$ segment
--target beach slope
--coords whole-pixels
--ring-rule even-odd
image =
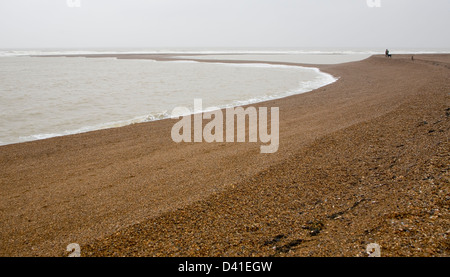
[[[258,143],[174,143],[169,135],[176,120],[170,119],[0,147],[0,256],[67,256],[66,246],[71,243],[80,243],[82,256],[366,256],[366,245],[373,242],[380,244],[382,256],[448,256],[450,252],[450,188],[449,184],[450,70],[449,55],[415,55],[414,60],[408,55],[397,55],[390,59],[376,55],[362,61],[343,64],[314,66],[339,78],[337,82],[311,92],[253,105],[280,108],[280,147],[275,154],[260,154]],[[159,58],[154,55],[124,56],[117,58]]]

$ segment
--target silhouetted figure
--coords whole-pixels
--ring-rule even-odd
[[[414,61],[414,56],[411,56],[411,60]]]
[[[388,49],[386,49],[385,52],[385,56],[390,58],[391,56],[391,54],[390,54]]]

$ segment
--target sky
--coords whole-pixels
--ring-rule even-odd
[[[167,47],[273,47],[331,48],[335,47],[364,48],[391,48],[395,47],[412,48],[450,48],[450,35],[448,35],[450,24],[450,0],[0,0],[0,48],[6,49],[25,48],[150,48]]]

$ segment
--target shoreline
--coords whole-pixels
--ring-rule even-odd
[[[333,65],[300,65],[317,68],[336,77],[342,77],[339,81],[312,91],[279,99],[250,104],[254,106],[280,107],[280,148],[276,154],[259,155],[259,144],[245,143],[172,143],[169,131],[175,120],[167,119],[30,142],[0,146],[0,185],[2,190],[1,221],[2,248],[0,256],[65,256],[65,246],[75,242],[81,245],[82,256],[184,256],[266,256],[273,255],[312,256],[316,255],[345,256],[359,255],[366,248],[362,243],[378,237],[381,241],[391,230],[384,221],[377,225],[369,221],[371,216],[391,219],[392,213],[404,213],[403,208],[395,208],[402,200],[389,199],[389,195],[410,196],[418,190],[428,192],[429,188],[416,177],[428,172],[421,163],[389,169],[388,161],[401,143],[407,150],[402,159],[412,161],[417,152],[424,163],[435,157],[440,163],[439,154],[448,155],[442,147],[448,144],[448,117],[444,115],[450,55],[415,55],[415,62],[409,60],[410,55],[395,55],[391,60],[376,55],[362,61]],[[428,253],[418,251],[411,255],[450,255],[445,248],[445,229],[448,222],[448,212],[439,205],[446,205],[447,186],[430,194],[439,201],[428,203],[427,209],[440,208],[433,213],[435,226],[425,224],[431,219],[419,213],[404,217],[425,221],[415,229],[436,238]],[[376,157],[361,155],[354,150],[375,141],[381,153],[380,165],[371,164]],[[382,244],[382,255],[408,255],[407,246]],[[431,135],[418,124],[424,121],[435,123]],[[412,191],[393,182],[413,181]],[[376,176],[368,175],[373,166],[385,169]],[[427,198],[414,194],[417,208]],[[353,238],[347,234],[348,222],[357,233]],[[119,58],[143,58],[143,55],[124,55]],[[371,200],[382,204],[370,211]],[[405,176],[404,167],[409,167],[414,174]],[[416,147],[427,145],[431,141],[426,153]],[[394,170],[398,180],[386,178]],[[269,243],[281,233],[283,239]],[[422,111],[418,106],[425,105],[430,108]],[[441,185],[447,182],[444,175],[440,180]],[[334,215],[337,206],[342,214]],[[355,171],[345,173],[347,166]],[[391,213],[383,216],[382,209]],[[333,219],[325,222],[324,215]],[[311,236],[309,232],[314,231],[319,235]],[[403,232],[394,236],[402,239]],[[376,180],[367,184],[367,178]],[[371,235],[363,236],[366,229]],[[288,244],[296,239],[297,244]]]
[[[313,69],[320,74],[327,75],[327,78],[334,79],[334,81],[327,81],[327,84],[322,84],[321,87],[325,86],[337,81],[338,79],[332,75],[321,71],[316,67],[308,66],[304,66],[298,63],[290,63],[263,61],[240,61],[216,60],[204,61],[201,59],[189,59],[179,58],[178,55],[168,54],[148,54],[151,56],[140,54],[136,57],[135,54],[100,54],[102,55],[93,54],[81,55],[77,54],[75,55],[62,55],[29,56],[32,57],[73,57],[96,58],[134,59],[148,59],[158,61],[190,62],[191,61],[202,63],[231,64],[259,64],[277,66],[287,66],[307,68]],[[94,126],[82,126],[77,129],[69,130],[65,130],[60,133],[41,133],[24,136],[29,138],[34,137],[34,139],[28,139],[21,141],[4,144],[0,144],[1,146],[40,140],[56,137],[66,136],[113,128],[118,128],[130,125],[138,124],[167,119],[172,119],[169,113],[161,117],[157,116],[152,119],[147,119],[154,114],[138,116],[132,118],[118,121],[101,123]],[[290,96],[300,94],[314,90],[314,89],[307,91],[302,91],[284,95],[280,96],[271,96],[266,99],[262,99],[261,97],[244,100],[239,100],[240,103],[219,105],[217,107],[221,110],[228,108],[253,105],[258,103],[280,99]],[[203,56],[206,54],[188,54],[188,56]],[[211,110],[204,109],[202,113],[210,112]],[[189,115],[193,115],[195,111],[191,111]],[[160,115],[158,111],[155,115]],[[300,88],[295,90],[300,91]]]

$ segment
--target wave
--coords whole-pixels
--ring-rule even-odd
[[[86,126],[78,129],[70,130],[66,130],[62,132],[56,133],[47,133],[37,134],[26,136],[19,136],[19,142],[24,142],[45,139],[55,137],[77,134],[100,130],[105,129],[116,128],[130,125],[134,124],[159,120],[168,118],[171,116],[166,111],[162,112],[136,117],[132,119],[111,122],[90,126]],[[6,143],[0,142],[0,145],[5,145]]]

